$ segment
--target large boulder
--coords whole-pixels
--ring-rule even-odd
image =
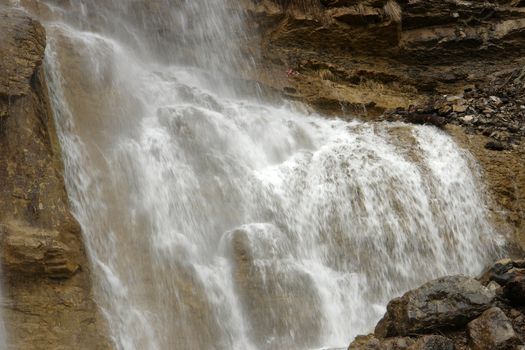
[[[479,317],[468,324],[469,346],[471,350],[509,350],[516,349],[517,345],[521,344],[520,340],[517,336],[512,326],[511,322],[500,308],[494,307],[487,310]]]
[[[409,291],[401,297],[393,300],[387,305],[387,312],[383,318],[377,325],[375,329],[375,335],[381,338],[396,336],[403,336],[413,334],[426,333],[439,329],[457,328],[464,325],[490,307],[495,295],[494,291],[490,290],[474,279],[459,275],[440,278],[427,283],[417,289]]]

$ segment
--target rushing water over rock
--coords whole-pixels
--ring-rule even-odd
[[[347,345],[354,335],[369,331],[382,315],[388,299],[431,278],[446,274],[478,272],[496,253],[498,242],[487,218],[480,187],[470,159],[444,132],[428,127],[330,120],[239,96],[227,75],[246,66],[235,44],[243,19],[226,0],[200,1],[85,1],[59,6],[48,4],[47,23],[49,42],[46,61],[58,129],[64,154],[68,189],[93,265],[98,302],[104,312],[118,349],[303,349]]]

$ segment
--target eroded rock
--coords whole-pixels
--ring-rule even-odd
[[[8,273],[14,273],[32,278],[47,277],[57,279],[63,279],[71,277],[79,268],[79,263],[74,260],[74,255],[69,247],[64,243],[59,240],[59,234],[57,231],[34,228],[15,222],[11,222],[8,224],[0,225],[0,234],[2,238],[3,254],[3,262],[4,270]]]
[[[41,65],[44,53],[46,40],[45,35],[45,31],[41,24],[30,17],[20,10],[10,9],[3,9],[0,13],[0,96],[20,96],[28,93],[30,88],[30,81],[37,68]]]
[[[6,2],[0,0],[0,249],[3,285],[2,316],[8,335],[8,348],[41,350],[54,349],[111,349],[105,324],[93,300],[88,265],[78,223],[71,215],[63,178],[60,148],[54,126],[44,71],[42,64],[46,40],[44,28],[25,12],[1,7]]]

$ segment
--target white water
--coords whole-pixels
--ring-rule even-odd
[[[382,315],[389,299],[438,275],[477,272],[496,255],[497,245],[471,159],[446,134],[431,127],[339,121],[301,113],[286,105],[276,106],[239,95],[237,86],[223,76],[248,65],[234,45],[242,30],[242,17],[223,0],[203,1],[114,2],[85,0],[62,6],[50,6],[45,17],[49,40],[46,61],[59,135],[64,153],[68,192],[84,233],[93,268],[97,300],[108,321],[117,349],[304,349],[324,347],[345,347],[356,334],[368,332]],[[172,29],[167,33],[157,30],[167,26]]]

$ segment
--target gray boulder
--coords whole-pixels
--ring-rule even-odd
[[[501,309],[494,307],[487,310],[479,317],[468,324],[468,328],[469,346],[471,350],[512,350],[516,349],[518,345],[522,344],[515,332],[510,321]]]
[[[455,350],[455,346],[453,341],[446,337],[438,335],[429,335],[419,338],[416,343],[411,346],[408,350]]]
[[[385,339],[377,339],[373,334],[365,336],[357,336],[355,340],[349,346],[348,350],[408,350],[412,349],[411,347],[416,341],[408,337],[397,337]]]
[[[406,293],[402,297],[392,300],[387,307],[387,312],[383,318],[377,325],[375,329],[375,335],[380,338],[428,333],[434,330],[455,328],[463,326],[489,308],[495,296],[495,292],[488,289],[475,279],[459,275],[445,277],[434,280]]]

